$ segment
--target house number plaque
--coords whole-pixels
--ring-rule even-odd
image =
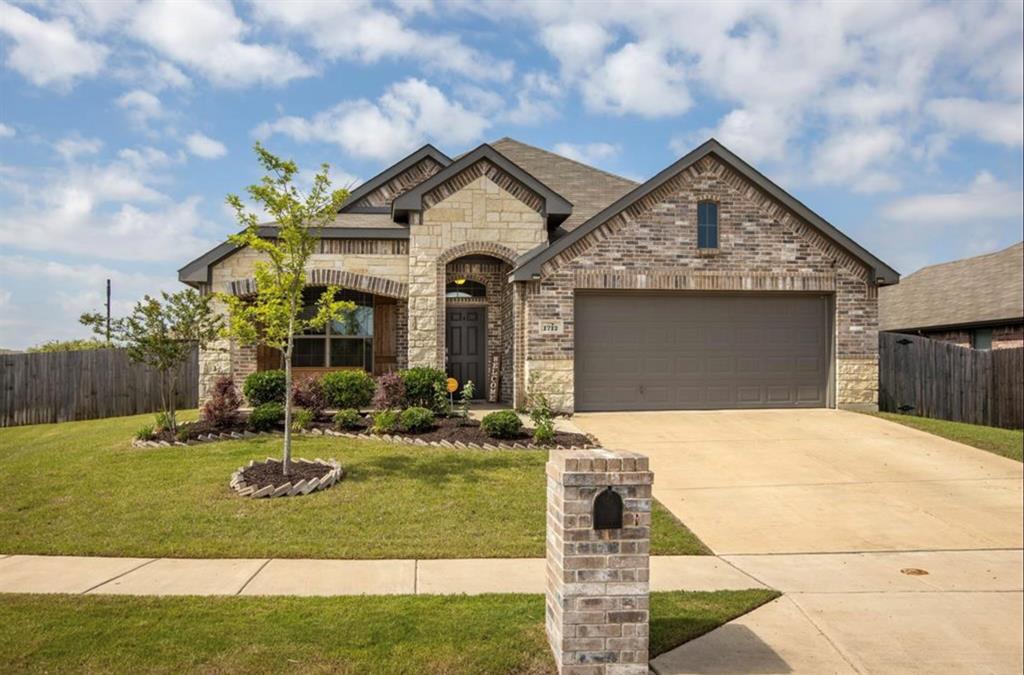
[[[546,321],[541,323],[540,328],[540,333],[543,335],[551,335],[562,334],[564,331],[564,323],[561,321]]]

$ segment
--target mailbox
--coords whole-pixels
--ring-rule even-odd
[[[592,518],[593,528],[597,530],[622,529],[623,525],[623,499],[609,486],[597,495],[594,501]]]

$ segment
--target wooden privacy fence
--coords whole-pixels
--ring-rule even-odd
[[[881,333],[879,337],[879,406],[882,411],[904,413],[932,418],[1009,428],[1024,428],[1024,348],[1000,349],[988,351],[965,348],[947,342],[909,335]]]
[[[152,412],[160,409],[160,375],[154,369],[132,362],[122,348],[78,351],[16,354],[0,354],[0,426],[10,426],[112,417]],[[198,350],[194,350],[179,377],[178,408],[195,408],[198,404]]]

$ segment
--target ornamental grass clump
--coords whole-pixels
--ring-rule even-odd
[[[399,430],[401,424],[399,412],[394,410],[383,410],[374,414],[372,418],[372,432],[376,434],[388,434],[393,433]]]
[[[298,409],[293,412],[292,419],[292,430],[298,432],[311,429],[314,421],[314,415],[312,411],[304,409]]]

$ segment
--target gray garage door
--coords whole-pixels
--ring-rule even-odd
[[[627,292],[602,294],[578,293],[575,302],[575,406],[580,411],[619,410],[824,407],[828,400],[830,325],[828,296],[815,295],[730,295],[688,294],[663,295]]]

